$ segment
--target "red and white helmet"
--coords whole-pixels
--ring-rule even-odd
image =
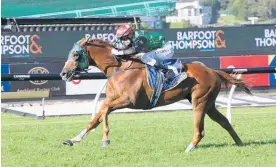
[[[116,37],[118,38],[127,37],[131,38],[134,34],[134,30],[133,29],[130,25],[126,24],[121,25],[117,30],[116,33]]]

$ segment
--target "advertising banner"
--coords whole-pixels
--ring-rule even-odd
[[[248,55],[249,56],[229,56],[221,57],[220,60],[220,67],[223,68],[241,68],[260,67],[268,67],[268,55],[256,55],[252,56]],[[241,76],[246,82],[249,86],[269,86],[269,74],[245,74]]]
[[[106,81],[106,79],[95,80],[91,79],[93,80],[74,80],[70,82],[66,82],[66,95],[73,95],[90,94],[97,94],[102,88]],[[91,73],[102,72],[97,69],[98,68],[93,67],[87,72]],[[102,93],[105,93],[105,89],[104,89]]]
[[[69,52],[72,48],[74,43],[83,38],[101,38],[105,40],[114,40],[114,31],[100,31],[72,31],[68,32],[64,31],[52,32],[21,32],[3,32],[1,35],[1,48],[2,58],[38,58],[42,57],[67,58]]]
[[[276,50],[276,27],[271,25],[272,26],[258,26],[236,27],[226,27],[204,28],[169,29],[162,29],[154,30],[162,33],[174,47],[175,51],[175,58],[196,57],[232,56],[233,55],[264,55],[275,54]],[[72,49],[74,43],[83,38],[101,38],[105,40],[113,41],[115,37],[115,30],[91,30],[89,31],[62,31],[40,32],[3,32],[1,35],[1,46],[2,58],[36,58],[36,61],[46,57],[61,58],[66,59],[70,50]]]
[[[268,54],[274,54],[276,51],[276,30],[275,26],[271,25],[272,26],[264,26],[232,27],[203,28],[197,28],[175,29],[166,29],[162,30],[162,31],[168,39],[175,49],[176,57],[211,56],[219,56],[223,55],[227,56],[236,55],[253,55],[257,54],[261,55]]]
[[[1,92],[10,92],[10,82],[8,81],[1,81]],[[10,65],[8,64],[1,64],[1,74],[9,74],[10,69]]]
[[[270,68],[271,66],[276,67],[276,56],[275,55],[270,55],[268,58]],[[269,75],[270,85],[271,85],[275,86],[276,84],[276,73],[269,73]]]
[[[51,80],[34,80],[30,81],[17,81],[11,82],[11,91],[14,92],[18,92],[39,91],[50,91],[52,95],[65,95],[66,90],[65,89],[65,81],[57,80],[59,81]],[[64,63],[45,63],[43,64],[14,64],[10,65],[10,73],[18,73],[23,74],[21,73],[30,74],[41,74],[56,73],[60,73],[63,67]]]
[[[35,33],[36,34],[21,33],[17,33],[7,34],[3,33],[1,36],[1,52],[2,56],[7,56],[19,58],[26,57],[37,56],[41,56],[43,53],[43,47],[41,44],[41,37],[39,34]]]

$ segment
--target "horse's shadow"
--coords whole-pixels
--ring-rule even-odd
[[[245,144],[239,147],[242,147],[254,145],[261,145],[276,144],[276,139],[273,139],[269,140],[257,140],[245,142],[243,143]],[[238,146],[235,144],[225,144],[227,143],[221,144],[217,144],[211,143],[209,144],[204,144],[197,146],[200,148],[210,148],[214,147],[215,148],[225,147],[234,146]]]
[[[272,144],[276,144],[276,139],[269,139],[271,140],[267,140],[261,141],[263,140],[258,140],[246,142],[245,141],[244,146],[257,145],[263,145]]]

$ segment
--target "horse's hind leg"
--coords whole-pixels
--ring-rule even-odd
[[[186,149],[185,152],[189,152],[192,151],[201,140],[204,136],[204,119],[205,115],[206,101],[204,102],[199,103],[198,100],[199,99],[192,99],[193,108],[194,126],[194,134],[192,142],[189,145]]]
[[[228,131],[228,132],[231,136],[237,145],[243,145],[242,141],[241,140],[229,122],[225,116],[223,115],[216,109],[215,105],[214,103],[210,109],[209,109],[207,113],[210,118],[219,124],[226,130]]]

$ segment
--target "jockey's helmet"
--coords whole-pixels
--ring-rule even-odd
[[[132,27],[128,24],[124,24],[122,25],[117,29],[116,33],[116,37],[120,39],[125,38],[132,38],[133,34],[134,36],[134,31]]]

